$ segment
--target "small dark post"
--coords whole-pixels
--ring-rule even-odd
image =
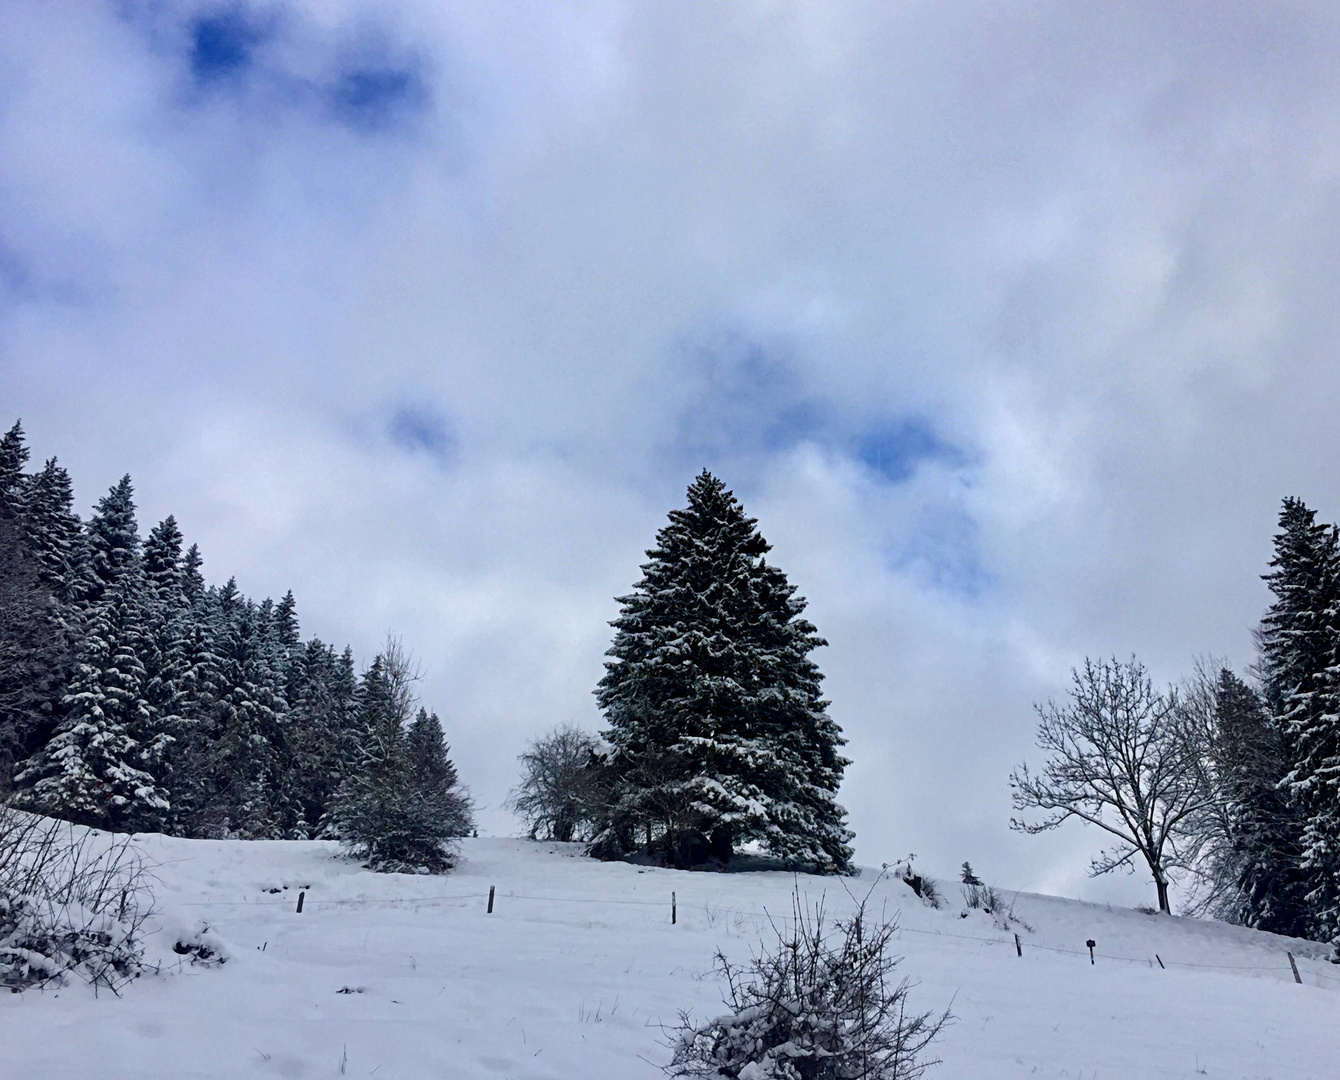
[[[1014,939],[1016,946],[1017,955],[1022,958],[1022,950],[1019,936],[1016,932],[1014,935]]]
[[[1295,981],[1296,983],[1301,984],[1302,982],[1295,960],[1291,952],[1286,951]]]
[[[125,916],[125,912],[127,896],[127,890],[123,890],[120,897],[120,904],[119,908],[118,921],[123,921]]]
[[[487,905],[487,913],[490,914],[493,912],[494,903],[495,887],[491,885],[489,891]]]
[[[677,920],[677,908],[676,893],[672,890],[672,925],[676,924]]]
[[[1089,950],[1092,966],[1094,963],[1094,950],[1096,943],[1093,939],[1087,939],[1086,944]]]
[[[300,891],[298,895],[296,911],[298,913],[302,913],[304,903],[305,891]]]
[[[1161,969],[1166,970],[1165,966],[1162,961],[1158,954],[1156,952],[1156,959],[1158,962]]]

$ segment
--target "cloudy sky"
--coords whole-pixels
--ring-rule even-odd
[[[1138,654],[1161,680],[1176,678],[1201,653],[1248,665],[1279,498],[1297,493],[1329,520],[1338,517],[1340,162],[1340,10],[1334,5],[980,3],[459,4],[433,0],[194,3],[165,0],[6,0],[0,71],[0,422],[21,416],[37,459],[55,454],[74,471],[81,510],[129,470],[146,527],[171,511],[205,551],[207,574],[258,597],[295,589],[305,630],[369,656],[393,629],[424,663],[424,698],[443,714],[456,757],[495,831],[514,827],[499,809],[524,741],[559,720],[599,725],[592,696],[614,613],[658,527],[703,465],[720,473],[754,514],[831,645],[817,656],[853,762],[842,793],[866,864],[906,855],[944,874],[966,859],[1002,885],[1150,901],[1144,881],[1087,882],[1083,867],[1099,839],[1081,830],[1039,839],[1010,833],[1008,772],[1031,751],[1032,702],[1063,692],[1070,666],[1087,654]]]

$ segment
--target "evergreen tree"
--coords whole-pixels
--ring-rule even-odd
[[[25,759],[49,734],[50,701],[60,693],[60,684],[52,682],[63,673],[68,645],[53,614],[53,602],[42,581],[39,566],[30,551],[21,521],[12,506],[0,499],[0,793],[8,787],[14,764]]]
[[[88,562],[83,578],[80,598],[87,606],[95,605],[105,593],[138,567],[140,543],[137,526],[132,482],[126,474],[98,503],[86,527]]]
[[[49,738],[72,667],[74,647],[80,632],[78,615],[65,605],[77,565],[79,522],[69,511],[69,477],[50,460],[36,477],[21,472],[29,456],[17,423],[0,441],[0,788],[9,781],[13,764],[24,760]]]
[[[143,696],[144,675],[139,646],[142,627],[133,581],[125,578],[108,591],[92,613],[73,681],[64,702],[66,710],[51,741],[29,760],[16,780],[20,788],[18,803],[28,809],[88,825],[114,829],[156,828],[169,807],[150,770],[162,749],[152,732],[150,714]]]
[[[421,708],[407,729],[405,743],[406,765],[411,786],[418,795],[423,812],[435,826],[440,826],[448,837],[464,837],[473,830],[473,809],[469,797],[460,789],[457,769],[449,757],[449,751],[438,715]]]
[[[456,851],[453,840],[471,826],[469,799],[455,787],[456,773],[448,758],[438,719],[423,712],[407,732],[405,724],[412,702],[412,674],[394,642],[386,654],[377,656],[359,687],[360,724],[365,732],[361,765],[343,781],[332,808],[332,819],[342,841],[371,868],[384,871],[415,871],[442,872],[454,866]]]
[[[12,513],[18,514],[21,510],[25,477],[24,468],[31,454],[26,445],[21,421],[16,421],[0,440],[0,504],[8,507]]]
[[[193,543],[187,551],[183,559],[181,574],[182,592],[187,602],[193,605],[200,601],[205,591],[204,581],[201,569],[203,561],[198,545]]]
[[[1302,828],[1280,783],[1288,770],[1286,735],[1255,691],[1225,667],[1219,673],[1214,695],[1215,735],[1212,751],[1224,806],[1225,833],[1221,847],[1211,851],[1212,873],[1227,889],[1228,902],[1218,912],[1233,921],[1275,933],[1300,936],[1308,930],[1299,844]]]
[[[621,598],[615,637],[596,695],[608,723],[614,786],[603,829],[591,848],[594,854],[625,855],[640,845],[683,867],[712,857],[725,861],[742,842],[757,841],[790,864],[839,873],[850,868],[850,835],[834,797],[847,761],[836,752],[843,741],[819,693],[820,674],[807,653],[824,643],[802,615],[805,605],[780,570],[765,562],[769,546],[733,495],[705,470],[688,489],[688,507],[671,512],[633,593]]]
[[[274,622],[279,642],[286,653],[291,655],[301,646],[300,628],[296,612],[296,601],[290,589],[275,607]]]
[[[1334,784],[1340,772],[1340,726],[1337,722],[1337,625],[1340,620],[1340,541],[1335,527],[1317,524],[1314,513],[1300,499],[1284,499],[1270,573],[1264,577],[1276,598],[1262,621],[1259,636],[1264,695],[1273,723],[1283,732],[1289,768],[1280,784],[1303,830],[1299,841],[1310,932],[1323,940],[1340,934],[1340,805]]]
[[[257,611],[241,601],[232,580],[219,595],[219,613],[224,619],[220,639],[218,680],[213,720],[209,734],[213,742],[211,757],[214,789],[210,805],[217,819],[215,829],[226,834],[262,838],[276,838],[283,835],[281,816],[275,804],[275,785],[283,743],[283,721],[287,706],[278,693],[274,674],[270,667]]]
[[[24,506],[24,515],[30,548],[40,567],[43,579],[59,603],[66,606],[75,598],[86,554],[82,525],[73,508],[73,491],[69,473],[51,457],[39,473],[29,479]]]
[[[143,569],[146,585],[158,605],[169,609],[176,608],[186,600],[182,585],[182,551],[183,537],[175,518],[170,514],[152,530],[143,547]]]
[[[177,696],[175,707],[165,706],[164,727],[175,735],[168,761],[168,782],[172,797],[172,831],[179,835],[212,837],[227,832],[222,812],[214,811],[214,794],[217,789],[214,720],[218,713],[222,686],[221,674],[222,662],[218,654],[214,628],[204,604],[187,609],[183,617],[184,633],[181,643],[181,670],[175,681]]]

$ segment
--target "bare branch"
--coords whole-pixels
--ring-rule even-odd
[[[1196,833],[1189,825],[1205,806],[1207,789],[1201,781],[1201,737],[1174,689],[1157,692],[1143,667],[1135,659],[1121,663],[1115,660],[1088,660],[1073,672],[1069,700],[1062,706],[1052,702],[1038,708],[1037,744],[1048,756],[1041,773],[1032,773],[1024,763],[1010,776],[1015,810],[1043,812],[1034,820],[1012,819],[1011,827],[1027,833],[1047,832],[1074,818],[1116,837],[1119,845],[1094,859],[1090,871],[1094,876],[1132,865],[1137,854],[1145,861],[1157,886],[1160,910],[1168,911],[1169,871],[1188,866],[1194,855]]]

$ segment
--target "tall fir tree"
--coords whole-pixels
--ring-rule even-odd
[[[1302,830],[1281,783],[1289,768],[1285,733],[1255,690],[1225,667],[1219,671],[1214,693],[1215,726],[1212,753],[1226,812],[1227,835],[1212,870],[1231,898],[1219,911],[1233,922],[1276,933],[1299,936],[1308,932],[1307,910],[1299,846]]]
[[[78,559],[79,522],[70,511],[69,477],[50,460],[37,476],[22,472],[30,456],[18,422],[0,440],[0,788],[9,782],[14,764],[24,760],[49,738],[72,669],[74,648],[80,634],[79,615],[66,604]]]
[[[205,587],[202,571],[203,558],[197,544],[193,543],[182,558],[181,580],[183,594],[188,603],[194,605],[203,598]]]
[[[4,505],[17,515],[21,510],[25,477],[24,468],[31,455],[26,443],[21,421],[16,421],[0,440],[0,505]]]
[[[69,648],[53,600],[42,580],[40,569],[29,548],[23,524],[12,504],[0,499],[0,793],[8,788],[14,764],[23,760],[49,736],[51,704],[61,693]]]
[[[407,728],[406,723],[412,703],[409,684],[413,679],[398,647],[378,656],[365,674],[359,689],[360,725],[365,733],[360,764],[342,783],[333,801],[331,816],[338,837],[371,868],[379,870],[443,872],[455,865],[456,839],[468,831],[473,823],[469,798],[457,788],[456,770],[449,759],[438,718],[422,710]]]
[[[275,804],[275,781],[279,772],[284,715],[288,708],[278,692],[257,610],[241,600],[231,579],[225,593],[220,593],[221,626],[217,696],[211,729],[214,788],[213,807],[219,819],[216,829],[228,834],[249,837],[279,838],[283,835],[281,815]]]
[[[168,802],[150,770],[163,750],[143,694],[145,678],[140,656],[143,627],[134,580],[128,575],[106,592],[91,613],[76,672],[64,702],[65,712],[50,742],[28,761],[16,779],[20,789],[16,802],[28,809],[84,824],[113,829],[158,829],[168,812]]]
[[[1340,540],[1335,527],[1321,524],[1300,499],[1284,499],[1270,572],[1264,577],[1275,597],[1259,628],[1260,661],[1266,704],[1286,743],[1288,770],[1280,784],[1302,829],[1298,842],[1306,896],[1308,930],[1313,936],[1329,939],[1340,935],[1340,805],[1335,784],[1340,772],[1340,726],[1337,722],[1337,625],[1340,621]]]
[[[132,481],[126,474],[98,503],[86,526],[88,560],[81,584],[80,599],[88,606],[96,605],[106,593],[139,566],[140,548]]]
[[[183,536],[174,516],[170,515],[152,529],[144,544],[142,556],[145,583],[156,605],[167,608],[175,608],[185,601],[182,583]]]
[[[710,857],[725,861],[743,844],[754,840],[787,863],[824,872],[846,872],[850,866],[850,835],[835,794],[847,761],[837,751],[844,741],[819,692],[820,673],[807,654],[824,643],[802,614],[805,606],[782,572],[765,561],[769,545],[723,483],[704,470],[689,488],[687,508],[670,512],[632,594],[624,596],[606,671],[595,692],[607,722],[614,782],[603,828],[591,848],[596,855],[625,855],[640,846],[679,866],[695,865]]]
[[[72,482],[68,472],[53,458],[47,460],[40,472],[30,478],[27,487],[24,512],[30,547],[40,567],[43,578],[59,603],[66,606],[75,598],[86,556],[86,546],[81,522],[74,510]]]

